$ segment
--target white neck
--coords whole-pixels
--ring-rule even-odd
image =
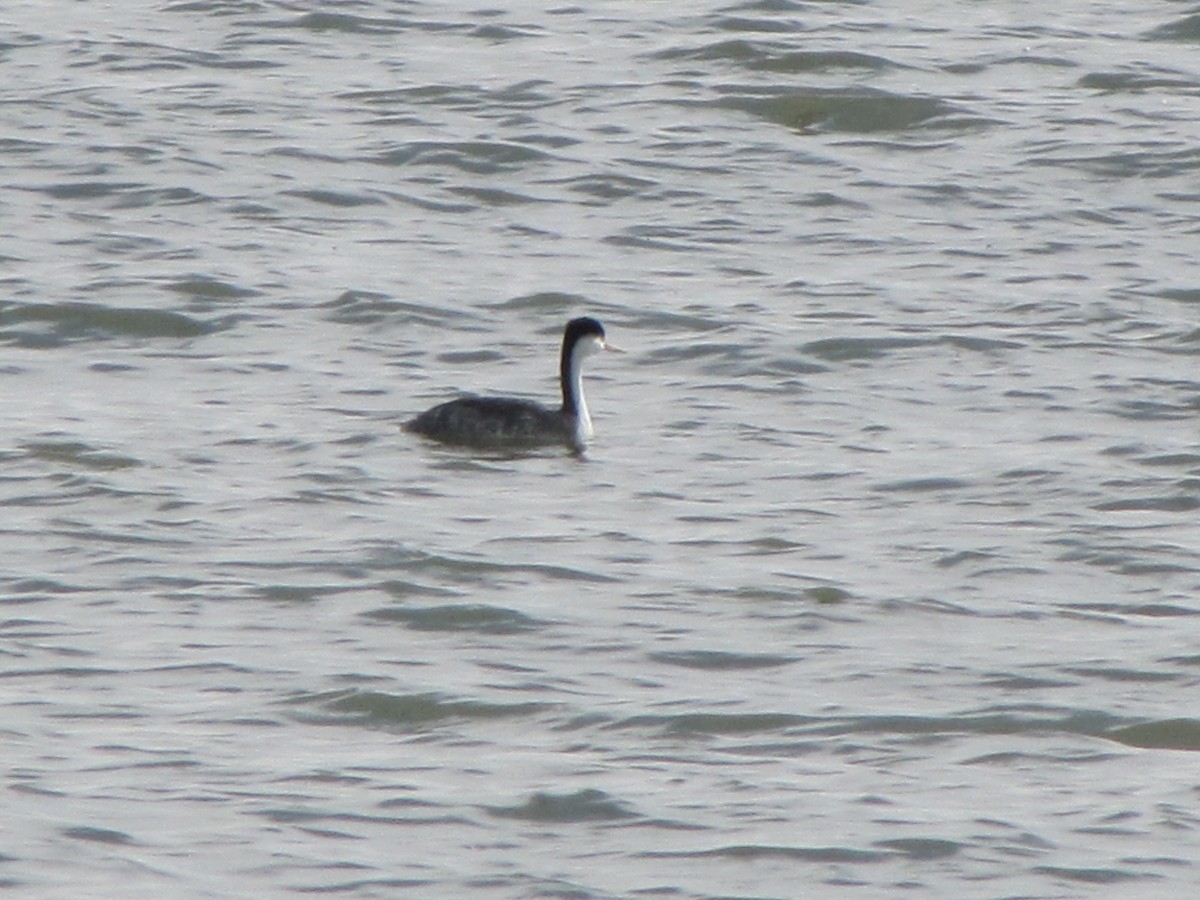
[[[575,399],[577,417],[575,434],[577,444],[582,447],[588,443],[593,435],[593,426],[583,390],[582,375],[582,363],[585,352],[576,352],[572,360],[569,375],[570,389]]]
[[[584,394],[582,380],[582,369],[584,359],[604,347],[602,339],[597,335],[586,335],[578,339],[571,347],[564,346],[565,355],[561,364],[561,374],[563,393],[563,409],[574,411],[574,427],[573,442],[577,449],[583,450],[593,435],[592,422]]]

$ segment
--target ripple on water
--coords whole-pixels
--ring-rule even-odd
[[[713,671],[765,669],[782,667],[797,661],[800,657],[765,654],[745,654],[722,651],[702,650],[668,651],[652,653],[648,656],[652,661],[688,668]]]
[[[338,208],[348,208],[375,205],[382,205],[386,202],[383,198],[369,194],[353,193],[325,188],[309,188],[286,191],[282,193],[287,196],[292,196],[308,200],[320,205]]]
[[[476,323],[471,326],[474,330],[481,330],[485,327],[483,318],[456,307],[444,307],[397,299],[379,292],[351,289],[343,292],[336,298],[322,304],[330,321],[346,325],[372,325],[386,323],[398,326],[416,325],[441,328],[452,324],[461,329],[468,323]]]
[[[1123,618],[1127,617],[1174,618],[1200,615],[1200,607],[1191,607],[1166,603],[1150,603],[1134,601],[1124,603],[1096,601],[1097,602],[1073,602],[1060,604],[1060,608],[1064,610],[1098,614]]]
[[[248,300],[262,295],[262,291],[251,288],[247,288],[211,275],[196,274],[190,277],[176,279],[163,284],[164,289],[192,301],[206,306],[214,304]]]
[[[1195,43],[1200,42],[1200,13],[1192,13],[1152,29],[1146,35],[1147,39],[1157,41],[1169,41],[1189,43]]]
[[[1174,70],[1155,70],[1151,72],[1096,72],[1084,76],[1077,82],[1080,87],[1111,93],[1139,92],[1158,89],[1175,90],[1200,91],[1200,83],[1183,72]]]
[[[113,845],[131,845],[139,843],[131,835],[120,831],[92,826],[75,826],[62,829],[62,833],[65,837],[86,842]]]
[[[717,105],[723,108],[736,109],[801,132],[827,132],[864,135],[901,133],[914,131],[944,133],[987,127],[996,123],[955,104],[935,97],[900,94],[876,88],[862,87],[787,89],[753,89],[726,87]]]
[[[398,17],[372,17],[348,13],[322,12],[304,13],[292,19],[258,23],[265,27],[277,27],[298,29],[317,33],[332,32],[340,32],[348,34],[387,35],[398,33],[409,29],[409,20]]]
[[[830,50],[796,50],[792,45],[757,39],[736,38],[724,40],[696,48],[669,48],[654,52],[653,58],[666,61],[676,60],[714,62],[726,62],[755,71],[763,71],[780,74],[831,74],[857,70],[876,73],[899,66],[882,56],[852,51]],[[731,30],[730,23],[724,25]]]
[[[36,461],[68,466],[74,470],[82,469],[94,471],[111,471],[135,467],[143,464],[138,459],[107,450],[103,450],[85,442],[70,440],[37,440],[24,442],[21,447],[28,458]]]
[[[642,196],[660,188],[660,183],[649,179],[636,177],[618,173],[590,173],[558,179],[548,179],[545,184],[564,187],[570,192],[586,198],[582,202],[588,205],[610,205],[618,201],[633,197]]]
[[[1142,577],[1156,580],[1169,573],[1194,573],[1200,570],[1200,556],[1193,551],[1181,553],[1181,545],[1167,542],[1148,543],[1134,539],[1140,522],[1130,522],[1131,535],[1122,534],[1119,529],[1077,537],[1054,538],[1048,541],[1048,545],[1069,548],[1059,554],[1058,559],[1063,562],[1081,563],[1125,576]],[[1161,530],[1169,526],[1157,520],[1150,528]],[[1120,511],[1135,514],[1144,510],[1126,508]],[[1140,601],[1125,607],[1131,609],[1144,607]],[[1161,511],[1151,507],[1151,511]]]
[[[513,142],[482,141],[456,142],[415,141],[398,145],[375,156],[372,161],[385,166],[450,168],[471,174],[496,175],[515,172],[534,164],[542,164],[553,158],[547,152]]]
[[[545,627],[545,623],[515,610],[483,604],[451,604],[428,607],[388,607],[364,613],[369,618],[384,622],[398,622],[415,631],[471,632],[495,635],[506,635],[532,631]]]
[[[1106,738],[1128,746],[1146,749],[1163,749],[1193,751],[1200,751],[1200,720],[1192,719],[1167,719],[1130,725],[1114,729],[1105,733]]]
[[[818,720],[813,717],[781,713],[696,713],[657,715],[651,714],[632,716],[609,724],[607,728],[620,729],[630,728],[648,729],[672,736],[711,736],[748,734],[783,730],[808,725]]]
[[[710,859],[744,861],[769,860],[774,859],[792,861],[837,864],[862,864],[881,863],[896,857],[897,853],[836,846],[806,846],[784,845],[736,844],[700,850],[684,851],[648,851],[640,855],[654,859],[692,859],[699,860]]]
[[[485,808],[491,815],[501,818],[519,819],[532,822],[549,823],[570,823],[616,821],[637,818],[637,814],[629,809],[626,804],[597,789],[584,789],[579,791],[566,794],[536,793],[523,803],[511,806],[490,806]]]
[[[438,84],[407,88],[392,88],[345,92],[338,99],[360,106],[362,111],[378,116],[389,117],[397,115],[409,118],[414,107],[431,106],[476,112],[488,116],[500,115],[509,116],[514,109],[531,110],[559,103],[556,95],[537,89],[549,83],[541,80],[529,80],[497,88],[478,84]]]
[[[229,327],[229,321],[210,321],[172,311],[144,308],[125,308],[81,302],[61,302],[57,303],[18,303],[0,304],[0,340],[26,347],[57,347],[70,342],[117,338],[168,338],[181,339],[201,337]]]
[[[315,711],[299,712],[296,717],[315,724],[334,725],[354,724],[367,727],[422,731],[450,724],[534,716],[553,708],[550,703],[528,702],[503,704],[453,698],[439,693],[403,694],[353,690],[304,695],[291,699],[288,705],[315,707]]]

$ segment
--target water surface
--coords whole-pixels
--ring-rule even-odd
[[[0,465],[0,693],[7,772],[0,884],[36,896],[826,897],[1182,897],[1196,884],[1200,649],[1200,465],[1196,247],[1200,19],[1184,6],[788,2],[571,6],[187,0],[121,6],[17,4],[2,14],[0,373],[5,387]],[[628,355],[590,360],[587,387],[598,435],[590,454],[478,455],[429,446],[398,430],[405,417],[465,390],[551,399],[562,323],[595,314]]]

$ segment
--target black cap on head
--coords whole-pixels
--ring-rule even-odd
[[[564,334],[564,340],[568,343],[573,343],[584,336],[595,335],[603,339],[605,335],[603,327],[599,321],[590,317],[580,317],[571,320],[567,323]]]

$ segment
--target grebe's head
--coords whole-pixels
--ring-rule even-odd
[[[598,350],[604,350],[620,352],[617,348],[607,344],[603,327],[599,321],[590,317],[579,317],[568,322],[564,334],[564,347],[570,353],[581,353],[587,356]]]

